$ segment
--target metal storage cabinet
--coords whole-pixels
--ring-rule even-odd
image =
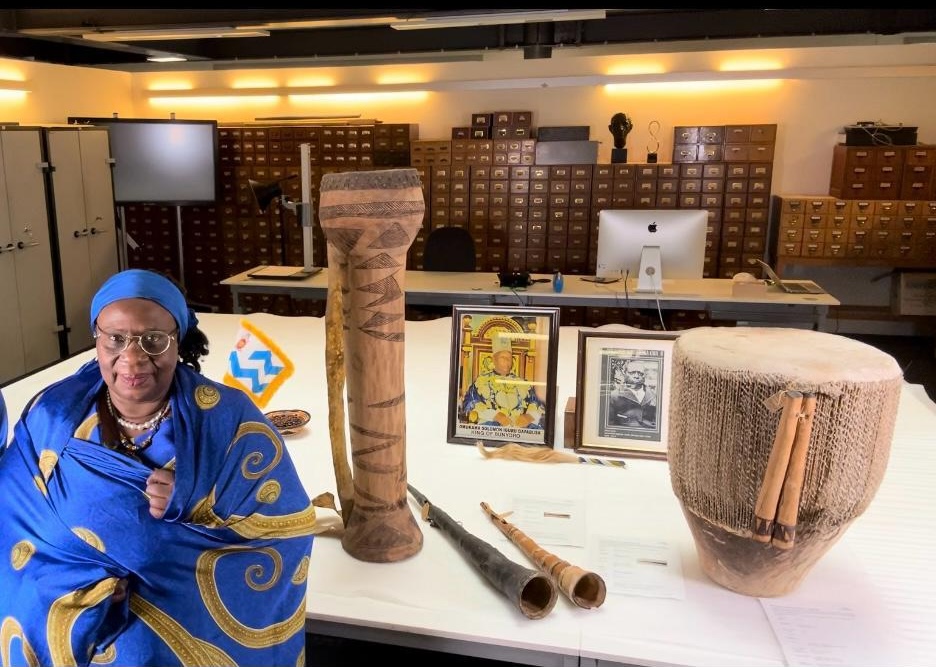
[[[53,216],[57,237],[64,320],[68,355],[93,346],[92,333],[89,326],[90,304],[93,295],[105,280],[118,270],[118,250],[109,137],[107,128],[76,128],[46,128],[52,197],[54,208]]]
[[[0,252],[0,302],[5,306],[0,322],[0,384],[60,359],[59,328],[57,320],[48,216],[45,193],[45,178],[40,129],[22,128],[2,128],[0,134]]]

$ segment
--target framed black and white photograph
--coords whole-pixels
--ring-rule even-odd
[[[665,459],[668,433],[667,407],[669,399],[673,346],[678,333],[652,332],[643,333],[593,330],[580,330],[578,341],[578,354],[574,449],[588,453]]]
[[[447,442],[473,445],[480,441],[488,445],[511,442],[552,447],[556,412],[556,375],[559,333],[559,309],[554,307],[464,306],[454,305],[453,321]]]

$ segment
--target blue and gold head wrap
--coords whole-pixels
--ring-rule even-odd
[[[184,295],[169,279],[153,271],[138,269],[129,269],[114,274],[100,288],[93,298],[90,311],[90,322],[92,330],[102,309],[114,302],[125,299],[140,298],[151,300],[163,307],[173,316],[179,329],[181,339],[198,323],[195,313],[188,307]]]

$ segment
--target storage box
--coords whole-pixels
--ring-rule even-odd
[[[936,272],[901,272],[894,275],[892,297],[892,309],[895,314],[900,315],[936,316]]]
[[[917,127],[873,124],[857,124],[844,126],[845,140],[845,145],[853,146],[887,145],[898,146],[917,145]]]
[[[544,142],[536,141],[536,155],[535,164],[543,165],[597,164],[598,141],[550,141]]]
[[[590,126],[542,126],[537,129],[537,141],[587,141],[590,137]]]

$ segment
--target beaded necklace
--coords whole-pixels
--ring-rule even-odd
[[[142,423],[131,422],[119,416],[112,403],[108,390],[105,394],[105,399],[108,411],[118,424],[125,429],[136,430],[150,430],[149,434],[143,441],[138,444],[131,438],[124,433],[120,432],[120,447],[126,451],[132,453],[142,451],[151,445],[154,437],[160,425],[168,416],[170,405],[168,401],[153,418]]]
[[[160,423],[164,418],[169,409],[169,402],[166,403],[155,416],[145,422],[139,423],[128,421],[121,417],[113,407],[109,391],[106,391],[106,403],[108,410],[120,426],[132,430],[147,430],[152,429]]]

